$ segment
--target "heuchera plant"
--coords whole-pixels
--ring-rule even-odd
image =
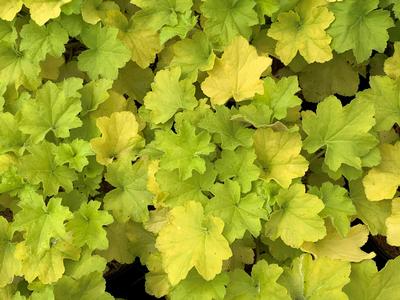
[[[329,299],[382,300],[399,299],[400,279],[400,259],[390,260],[379,272],[373,260],[375,253],[361,250],[369,236],[382,235],[391,246],[400,246],[400,138],[400,1],[393,0],[76,0],[0,0],[0,221],[0,299],[114,299],[105,289],[104,273],[108,262],[131,263],[138,257],[147,268],[146,293],[175,300],[292,299]]]

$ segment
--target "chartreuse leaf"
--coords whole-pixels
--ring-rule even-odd
[[[14,276],[18,276],[20,274],[21,264],[19,260],[15,258],[16,244],[12,241],[13,239],[14,231],[13,227],[4,217],[0,216],[0,288],[4,288],[8,284],[12,283]]]
[[[82,52],[78,57],[78,66],[80,70],[87,72],[87,73],[91,79],[96,79],[100,77],[115,80],[118,76],[118,69],[122,68],[127,63],[131,57],[130,52],[126,46],[117,38],[118,30],[112,27],[103,27],[99,24],[95,26],[85,26],[81,34],[81,37],[83,42],[89,49]]]
[[[264,21],[263,20],[265,15],[270,17],[280,9],[280,5],[279,0],[255,0],[257,4],[256,9],[257,13],[258,11],[260,22]]]
[[[385,223],[387,228],[387,240],[388,244],[395,246],[400,246],[400,198],[394,198],[392,201],[392,211],[390,217],[387,218]]]
[[[345,286],[344,290],[349,297],[349,299],[382,300],[387,299],[396,299],[398,294],[397,291],[400,285],[399,269],[400,267],[400,258],[399,257],[388,261],[383,269],[378,272],[377,268],[374,261],[370,260],[362,262],[359,264],[352,264],[351,276],[350,277],[351,280],[349,284]]]
[[[174,55],[170,63],[171,67],[179,66],[182,71],[182,75],[192,79],[192,77],[196,78],[199,71],[207,71],[213,68],[215,57],[216,57],[214,53],[210,43],[206,35],[201,31],[196,31],[191,38],[187,38],[183,40],[176,42],[173,46],[172,51]]]
[[[384,65],[384,71],[390,78],[394,79],[398,79],[400,76],[400,70],[399,72],[400,66],[400,42],[395,42],[394,45],[394,51],[393,56],[392,56],[385,60]]]
[[[72,214],[67,207],[62,206],[60,198],[51,198],[46,205],[41,195],[34,193],[26,193],[21,199],[18,205],[21,209],[15,216],[15,220],[12,225],[14,230],[23,231],[25,240],[24,244],[29,247],[31,252],[38,256],[49,250],[52,244],[51,241],[60,237],[66,237],[65,221],[72,218]]]
[[[223,266],[223,270],[233,270],[237,268],[242,268],[246,265],[250,265],[254,263],[255,254],[253,250],[255,244],[253,236],[248,232],[246,232],[243,238],[239,240],[235,240],[230,246],[232,251],[232,256],[229,260],[225,261]]]
[[[161,252],[163,268],[168,275],[168,278],[172,285],[175,285],[185,278],[190,270],[194,267],[205,280],[210,280],[214,279],[216,275],[220,273],[222,268],[222,261],[229,258],[232,254],[228,242],[222,234],[224,226],[223,221],[217,217],[205,215],[201,203],[190,201],[183,206],[178,206],[172,209],[169,214],[169,223],[162,228],[156,240],[156,247]]]
[[[305,186],[301,184],[293,184],[287,190],[281,189],[275,200],[280,208],[275,210],[271,215],[270,219],[265,224],[265,234],[274,241],[279,237],[288,245],[292,247],[297,248],[301,246],[303,242],[307,241],[314,242],[323,238],[326,234],[326,230],[323,219],[318,215],[324,208],[323,202],[316,196],[305,192]]]
[[[334,227],[337,231],[341,237],[346,237],[350,229],[350,217],[356,214],[356,210],[352,202],[347,193],[346,189],[328,182],[324,182],[321,187],[322,188],[312,187],[309,189],[309,193],[313,194],[319,197],[324,203],[324,208],[320,214],[320,216],[324,218],[329,217]]]
[[[87,157],[95,154],[91,151],[90,143],[84,140],[80,139],[76,139],[69,143],[65,143],[58,145],[55,151],[55,160],[58,165],[62,165],[68,163],[69,167],[74,169],[79,172],[82,172],[83,168],[89,164]]]
[[[385,223],[386,219],[390,216],[391,212],[391,200],[373,201],[369,201],[366,197],[364,192],[364,188],[361,180],[356,180],[349,183],[350,194],[352,201],[356,208],[357,212],[357,217],[361,219],[363,223],[367,225],[371,234],[374,235],[380,234],[381,235],[386,235],[386,227]]]
[[[363,179],[363,183],[365,190],[366,197],[371,201],[379,201],[383,199],[389,199],[393,198],[400,183],[400,156],[399,158],[400,145],[399,140],[395,145],[387,144],[381,144],[379,147],[382,159],[379,165],[369,170],[367,175]]]
[[[65,49],[65,45],[69,39],[68,33],[59,23],[55,22],[51,22],[47,25],[40,26],[35,23],[31,21],[31,22],[23,26],[20,33],[21,38],[20,50],[25,51],[30,58],[35,61],[43,61],[46,57],[46,55],[50,55],[56,57],[60,57],[64,53]]]
[[[211,214],[222,219],[225,224],[224,231],[224,235],[230,243],[237,239],[242,239],[247,229],[253,236],[257,237],[261,230],[261,219],[267,219],[267,213],[263,208],[264,200],[260,198],[253,192],[243,196],[241,194],[240,186],[236,181],[227,180],[224,184],[216,183],[210,191],[215,195],[207,204],[205,207],[205,211],[207,214]]]
[[[137,249],[128,237],[128,234],[132,235],[141,231],[137,231],[138,224],[130,221],[125,223],[121,223],[117,221],[106,227],[107,235],[107,239],[109,242],[109,247],[105,250],[99,252],[100,255],[105,258],[109,261],[115,260],[120,263],[127,264],[133,263],[137,254]],[[142,237],[142,246],[143,244],[143,235]]]
[[[62,276],[65,270],[64,263],[64,259],[79,260],[80,249],[75,247],[71,242],[69,236],[67,239],[59,238],[54,238],[49,242],[50,246],[46,251],[40,254],[34,253],[24,241],[18,244],[17,247],[16,257],[22,262],[22,273],[27,282],[31,282],[38,278],[42,284],[50,284],[59,280]]]
[[[215,113],[212,113],[210,109],[200,122],[198,126],[205,129],[210,133],[216,135],[215,140],[221,142],[221,149],[231,150],[235,150],[238,146],[251,147],[252,141],[253,130],[245,127],[239,122],[232,122],[231,118],[233,114],[232,110],[224,106],[217,106]]]
[[[26,138],[18,128],[18,124],[15,116],[10,113],[6,112],[4,113],[0,113],[0,137],[1,135],[0,144],[0,154],[9,152],[20,153],[20,150],[24,145]]]
[[[228,45],[232,41],[235,36],[239,35],[243,36],[247,39],[249,38],[252,32],[251,26],[256,25],[258,22],[257,14],[254,9],[256,4],[254,0],[205,0],[200,7],[200,11],[205,18],[204,23],[204,32],[208,35],[210,39],[217,48],[222,48]]]
[[[192,4],[192,0],[180,0],[176,1],[162,0],[131,0],[131,4],[132,3],[141,8],[134,16],[134,22],[138,23],[142,26],[150,28],[156,31],[160,29],[166,25],[173,26],[177,25],[178,21],[178,17],[179,13],[184,13],[191,10]]]
[[[260,169],[253,163],[256,159],[256,155],[253,149],[243,148],[245,147],[238,147],[235,151],[229,150],[223,150],[221,153],[221,158],[215,161],[215,167],[218,173],[218,178],[225,181],[232,179],[239,183],[241,187],[242,192],[245,193],[249,192],[251,189],[251,185],[253,181],[257,180],[260,174]]]
[[[31,154],[25,155],[20,159],[18,169],[21,176],[27,179],[30,184],[38,184],[42,183],[44,195],[56,195],[61,187],[67,192],[73,191],[73,181],[77,179],[76,173],[71,169],[65,166],[61,166],[56,163],[54,154],[56,149],[55,145],[44,141],[43,143],[29,147],[28,150]]]
[[[29,90],[35,90],[39,86],[41,82],[39,76],[40,71],[40,67],[39,62],[32,61],[25,51],[19,51],[16,45],[11,44],[3,42],[0,42],[0,80],[7,85],[14,85],[17,90],[21,85],[22,85]]]
[[[195,88],[189,79],[180,80],[181,74],[181,69],[179,67],[168,70],[162,70],[157,73],[152,84],[151,85],[152,91],[147,93],[144,99],[144,106],[151,111],[151,120],[156,124],[166,122],[174,116],[174,114],[181,110],[192,110],[198,105],[195,95]]]
[[[74,0],[52,0],[48,1],[40,0],[23,0],[25,5],[29,8],[31,17],[38,25],[42,26],[50,19],[56,18],[60,15],[61,11],[61,6],[70,2]]]
[[[176,134],[171,131],[160,130],[156,131],[155,136],[156,148],[162,151],[164,154],[161,158],[160,163],[160,167],[170,171],[178,169],[181,180],[185,180],[191,177],[193,170],[195,170],[202,175],[206,170],[206,165],[204,157],[214,151],[215,145],[210,143],[211,137],[206,131],[202,130],[196,135],[196,128],[188,122],[184,121]]]
[[[316,112],[308,111],[302,112],[303,122],[302,121],[303,129],[308,136],[304,141],[303,148],[310,153],[314,153],[321,148],[325,148],[325,163],[332,171],[336,171],[344,164],[353,167],[357,169],[361,169],[362,163],[362,157],[369,153],[375,147],[378,142],[374,136],[369,132],[375,123],[374,116],[374,109],[372,104],[367,104],[360,101],[354,100],[349,104],[343,107],[338,99],[332,95],[322,102],[318,104]]]
[[[64,138],[69,137],[71,129],[82,126],[82,122],[77,116],[81,109],[79,89],[82,88],[82,80],[73,77],[66,80],[60,85],[48,81],[38,90],[34,101],[28,101],[24,103],[21,109],[21,119],[19,128],[23,133],[30,134],[33,142],[37,143],[43,140],[49,132],[53,132],[56,137]]]
[[[347,300],[348,298],[346,294],[341,290],[350,280],[349,276],[351,270],[350,263],[322,257],[314,260],[310,255],[305,254],[300,257],[294,259],[291,268],[286,268],[282,276],[278,279],[278,283],[285,286],[288,290],[292,299],[300,299],[315,300],[324,299]]]
[[[230,282],[227,287],[226,300],[243,300],[247,299],[264,300],[270,299],[283,300],[289,300],[290,297],[285,287],[276,282],[283,272],[282,268],[275,264],[269,264],[264,260],[260,260],[254,265],[250,277],[243,269],[235,269],[230,275]]]
[[[162,46],[160,42],[160,38],[158,33],[152,29],[147,28],[141,24],[137,24],[131,21],[128,28],[125,30],[120,31],[118,36],[124,44],[130,51],[130,56],[132,61],[136,62],[141,68],[147,68],[150,64],[154,62],[157,54],[162,50]]]
[[[72,233],[74,244],[80,247],[84,246],[85,244],[91,249],[107,249],[108,245],[108,241],[106,237],[106,232],[103,228],[104,225],[112,224],[113,220],[112,216],[105,211],[99,211],[101,203],[97,201],[91,201],[87,203],[82,203],[78,211],[75,212],[73,218],[69,220],[66,226],[67,230]]]
[[[108,182],[116,188],[106,194],[104,198],[104,209],[111,210],[115,219],[120,222],[126,222],[131,219],[137,222],[142,222],[148,219],[148,210],[147,206],[151,204],[152,195],[147,189],[147,166],[146,161],[142,159],[132,164],[129,158],[125,158],[108,165],[105,177]]]
[[[203,192],[211,191],[210,190],[216,178],[216,172],[211,164],[206,164],[206,170],[202,175],[196,171],[194,171],[191,177],[185,180],[181,180],[179,174],[179,170],[169,171],[161,169],[156,174],[156,178],[162,192],[168,193],[163,201],[166,206],[172,207],[184,204],[188,199],[197,201],[204,204],[209,201]]]
[[[93,272],[79,278],[79,280],[66,276],[62,277],[56,284],[54,290],[55,299],[66,300],[73,299],[92,300],[90,299],[106,300],[110,300],[115,299],[107,292],[105,292],[105,281],[103,277],[101,272]]]
[[[224,53],[220,59],[216,59],[213,69],[208,72],[208,77],[202,82],[201,87],[204,93],[211,98],[212,105],[223,105],[231,98],[238,102],[251,98],[257,93],[262,95],[263,91],[263,82],[259,79],[262,73],[271,65],[272,61],[269,57],[263,56],[259,56],[255,48],[249,44],[245,38],[238,36],[224,49]]]
[[[272,117],[278,120],[284,119],[287,115],[287,109],[295,107],[301,104],[301,99],[295,95],[300,90],[296,76],[291,76],[289,77],[285,77],[279,80],[280,81],[276,81],[271,77],[266,77],[264,80],[264,93],[261,95],[255,95],[253,103],[258,106],[261,105],[266,105],[273,111]]]
[[[221,300],[225,299],[226,287],[229,281],[229,277],[227,273],[223,273],[219,274],[212,280],[208,281],[204,279],[195,271],[191,271],[186,278],[177,285],[170,293],[171,300]]]
[[[366,103],[366,105],[373,104],[375,109],[376,129],[380,131],[389,130],[396,123],[400,123],[400,99],[399,95],[400,87],[400,79],[395,80],[385,76],[374,76],[370,78],[370,84],[371,88],[357,94],[357,98]]]
[[[96,161],[103,165],[108,165],[116,159],[119,159],[124,157],[133,158],[135,147],[141,146],[142,138],[139,134],[139,125],[133,113],[126,111],[112,113],[110,117],[103,117],[97,118],[96,123],[102,134],[102,137],[95,138],[90,141],[92,149],[96,154]]]
[[[317,258],[322,257],[327,257],[333,259],[352,262],[358,262],[375,257],[375,252],[367,253],[359,249],[367,242],[369,233],[368,228],[364,225],[359,224],[350,228],[346,238],[339,235],[335,228],[331,226],[327,226],[327,236],[321,240],[313,243],[305,242],[301,247],[302,250],[313,254],[313,256]]]
[[[280,131],[276,132],[269,128],[263,128],[256,131],[253,138],[255,151],[257,156],[257,160],[262,170],[261,175],[262,178],[268,181],[273,180],[283,187],[288,188],[294,178],[302,177],[308,169],[308,162],[304,157],[300,155],[301,147],[301,138],[298,133],[286,131]]]
[[[298,52],[301,54],[308,63],[318,62],[320,63],[328,61],[332,58],[332,51],[330,47],[330,43],[332,39],[325,30],[328,28],[335,18],[333,13],[328,10],[325,0],[300,0],[294,10],[280,13],[276,22],[273,22],[267,34],[277,41],[275,52],[283,63],[287,65],[291,62]]]
[[[80,91],[81,96],[81,100],[82,110],[80,114],[82,117],[89,113],[96,110],[99,106],[101,104],[106,101],[109,97],[108,89],[111,89],[112,85],[113,84],[111,80],[104,79],[94,80],[85,85]]]
[[[146,279],[145,285],[145,289],[147,293],[156,297],[160,298],[167,295],[171,290],[171,285],[168,279],[167,273],[163,272],[161,255],[158,251],[157,254],[151,256],[151,261],[147,263],[147,267],[149,268],[150,272],[146,273],[145,277]]]
[[[24,1],[20,0],[11,1],[7,0],[0,0],[0,18],[8,21],[12,21],[16,15],[21,9]]]
[[[332,48],[340,54],[348,50],[352,50],[358,63],[363,62],[371,56],[372,50],[376,50],[382,53],[386,47],[386,43],[389,38],[387,29],[393,26],[393,21],[390,17],[389,11],[377,8],[379,0],[347,0],[332,4],[328,7],[335,14],[335,20],[327,31],[332,37]],[[365,38],[367,36],[370,38]]]
[[[191,10],[185,11],[187,12],[177,14],[177,21],[176,25],[167,25],[162,28],[160,32],[160,40],[161,44],[165,43],[176,36],[180,37],[181,39],[185,38],[187,34],[197,23],[197,17],[193,15]]]

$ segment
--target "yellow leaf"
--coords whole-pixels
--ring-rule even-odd
[[[131,51],[131,57],[132,61],[136,62],[140,67],[144,69],[154,62],[157,53],[159,53],[162,49],[160,42],[159,34],[151,30],[144,28],[130,28],[126,31],[120,31],[119,37],[123,42],[127,48]]]
[[[172,285],[175,285],[185,278],[190,270],[195,267],[201,276],[207,280],[211,280],[222,271],[222,261],[233,256],[228,242],[222,234],[224,223],[220,218],[212,216],[205,215],[202,205],[198,202],[194,201],[189,201],[183,206],[178,206],[172,209],[169,214],[170,222],[162,228],[156,241],[156,248],[161,252],[163,267]]]
[[[125,156],[129,156],[134,148],[140,141],[142,139],[138,133],[139,126],[133,113],[126,111],[121,112],[115,112],[109,117],[101,117],[96,120],[96,124],[103,136],[91,140],[91,144],[92,148],[96,154],[96,160],[103,165],[108,165],[115,159]]]
[[[23,2],[20,0],[0,0],[0,18],[8,21],[12,21],[16,15],[20,10],[22,8]]]
[[[341,237],[333,226],[327,226],[327,235],[321,240],[314,243],[306,242],[301,246],[301,249],[306,252],[312,253],[316,257],[327,257],[333,259],[352,262],[358,262],[375,257],[375,252],[367,253],[360,249],[367,241],[369,233],[368,228],[364,225],[359,224],[352,227],[346,237]]]
[[[256,152],[257,158],[263,169],[261,177],[268,181],[273,180],[283,187],[288,188],[294,178],[302,177],[308,169],[308,162],[300,153],[302,145],[301,138],[298,133],[285,131],[275,132],[269,128],[264,128],[262,129],[258,129],[254,135],[254,147]]]
[[[327,9],[325,0],[301,0],[294,10],[287,12],[280,13],[276,22],[274,22],[268,32],[268,35],[278,41],[276,47],[275,52],[286,66],[291,62],[298,52],[298,50],[308,63],[318,62],[320,63],[328,61],[333,58],[332,51],[330,47],[330,43],[332,39],[325,31],[334,20],[334,14]]]
[[[263,82],[260,78],[261,74],[271,65],[272,61],[268,56],[259,56],[255,48],[249,44],[245,38],[238,36],[232,42],[225,50],[221,58],[216,60],[213,69],[208,72],[208,76],[201,85],[202,90],[207,96],[211,98],[211,103],[215,105],[222,105],[233,97],[235,101],[239,102],[250,98],[256,94],[263,94],[264,91]]]
[[[393,79],[396,79],[400,77],[400,42],[395,42],[394,45],[394,52],[393,56],[387,59],[384,63],[384,71],[387,75]]]
[[[387,218],[385,223],[387,228],[387,240],[388,244],[395,246],[400,246],[400,198],[396,198],[392,200],[392,212],[391,216]]]
[[[369,201],[379,201],[385,199],[389,199],[393,198],[400,183],[400,140],[395,145],[387,144],[382,144],[380,147],[380,151],[382,159],[380,164],[370,170],[363,180],[363,184],[365,189],[365,193]]]
[[[28,7],[30,11],[31,17],[37,24],[41,26],[45,24],[48,20],[56,18],[60,15],[61,11],[61,6],[72,1],[73,0],[54,0],[50,1],[36,0],[24,0],[24,4]]]

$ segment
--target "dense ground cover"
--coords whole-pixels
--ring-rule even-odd
[[[358,299],[375,300],[400,299],[400,260],[397,256],[400,243],[400,128],[400,2],[392,0],[172,0],[0,0],[0,299],[97,299],[163,297],[170,299]]]

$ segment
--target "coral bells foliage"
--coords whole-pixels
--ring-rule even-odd
[[[391,259],[379,272],[374,261],[375,253],[362,247],[370,236],[382,235],[391,246],[400,246],[400,130],[400,1],[392,0],[67,0],[0,0],[0,299],[113,299],[113,295],[105,291],[105,274],[111,261],[129,265],[137,259],[147,268],[145,289],[148,294],[173,300],[306,299],[332,299],[379,300],[398,299],[400,286],[400,259]]]

